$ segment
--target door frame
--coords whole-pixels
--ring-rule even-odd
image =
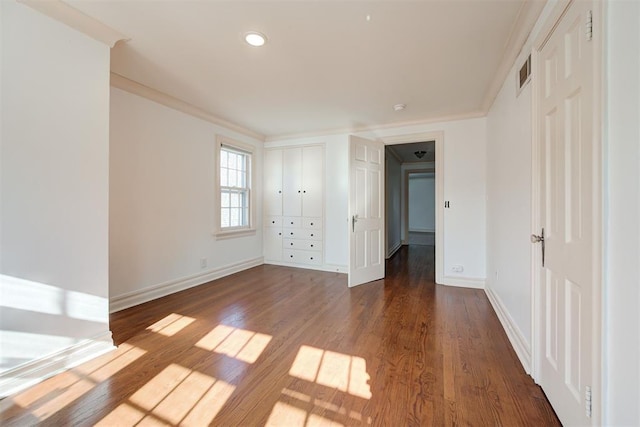
[[[593,221],[594,233],[594,252],[599,262],[594,265],[596,272],[592,294],[593,332],[592,353],[593,359],[591,369],[593,373],[592,396],[592,415],[593,425],[600,425],[603,419],[604,401],[602,390],[603,376],[602,362],[604,349],[602,336],[603,320],[604,243],[604,216],[603,191],[604,187],[603,170],[605,157],[603,151],[603,122],[604,118],[603,97],[603,84],[604,2],[594,1],[594,7],[593,32],[601,35],[592,41],[594,45],[594,91],[593,96],[594,136],[599,139],[595,142],[599,147],[599,156],[594,155],[593,172],[599,185],[594,186],[596,205]],[[541,193],[539,172],[541,168],[540,146],[543,141],[537,124],[540,117],[539,83],[536,77],[540,71],[539,57],[542,49],[574,0],[559,0],[545,21],[534,43],[532,50],[532,129],[531,234],[538,234],[541,227],[541,219],[539,210]],[[531,376],[537,384],[540,379],[541,361],[544,356],[541,352],[542,326],[541,314],[542,300],[540,281],[541,252],[535,247],[531,251],[531,353],[532,357]]]
[[[444,131],[431,131],[426,132],[380,137],[385,145],[395,145],[427,141],[434,141],[436,153],[435,163],[436,197],[436,231],[435,235],[436,245],[436,260],[435,264],[436,270],[436,284],[444,284],[444,181]],[[386,193],[386,181],[384,192]]]

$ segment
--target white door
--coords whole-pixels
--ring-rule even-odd
[[[384,206],[384,144],[350,135],[350,158],[349,225],[349,244],[350,256],[348,284],[350,287],[384,278],[385,269]]]
[[[540,193],[539,206],[540,224],[544,231],[544,241],[536,243],[535,250],[540,251],[539,296],[536,310],[538,330],[536,357],[538,371],[536,377],[563,424],[569,426],[594,424],[590,411],[591,386],[597,387],[599,375],[597,354],[599,309],[593,303],[599,301],[594,291],[599,282],[600,270],[599,242],[600,228],[600,207],[599,136],[594,130],[594,124],[599,119],[594,113],[594,55],[597,33],[589,40],[585,30],[589,11],[597,12],[590,1],[574,1],[540,51],[538,58],[538,123],[540,171],[539,184]],[[541,257],[544,243],[544,266]]]
[[[270,261],[282,261],[283,253],[283,232],[282,227],[272,227],[266,226],[264,229],[264,256],[265,260]]]
[[[281,149],[272,149],[264,151],[264,163],[265,167],[264,180],[264,209],[264,216],[282,216],[282,194],[283,190],[282,183],[282,173],[283,169],[282,164],[283,154]]]
[[[283,215],[288,217],[295,216],[301,216],[302,192],[302,148],[288,148],[283,151]]]
[[[322,191],[323,187],[324,167],[324,150],[322,146],[311,146],[302,148],[302,216],[307,217],[323,217],[323,196]]]

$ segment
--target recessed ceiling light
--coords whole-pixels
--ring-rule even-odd
[[[245,34],[245,40],[248,44],[252,46],[257,47],[263,46],[266,42],[266,36],[258,32],[253,32],[253,31]]]
[[[405,109],[406,107],[406,105],[404,104],[397,104],[393,106],[393,109],[396,111],[401,111]]]

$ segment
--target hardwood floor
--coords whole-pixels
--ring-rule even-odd
[[[387,264],[387,279],[350,289],[346,286],[346,275],[266,265],[111,315],[111,324],[118,350],[64,373],[0,402],[0,425],[141,425],[300,426],[328,425],[415,426],[440,425],[560,425],[539,387],[524,372],[483,291],[434,285],[433,246],[403,247]]]

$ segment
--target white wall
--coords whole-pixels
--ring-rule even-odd
[[[0,392],[4,394],[10,388],[51,374],[72,361],[62,356],[45,369],[34,372],[36,362],[76,345],[100,351],[113,347],[108,322],[108,194],[109,118],[109,47],[100,43],[25,6],[11,1],[1,1],[0,5],[2,41],[1,191],[0,242],[0,335],[1,361]]]
[[[386,254],[388,258],[402,243],[401,224],[402,226],[402,195],[401,191],[402,185],[401,163],[396,157],[386,151],[386,166],[385,170],[386,176],[386,208],[385,212],[386,216],[387,236],[387,250]]]
[[[605,64],[606,69],[605,104],[606,111],[604,144],[606,156],[605,171],[605,270],[604,299],[605,306],[604,321],[604,394],[605,402],[604,425],[640,425],[640,309],[640,200],[640,3],[633,1],[607,2]]]
[[[435,232],[435,173],[416,173],[409,175],[408,190],[409,231],[428,232]]]
[[[487,282],[486,286],[504,308],[510,318],[515,333],[523,343],[526,359],[530,359],[531,345],[531,244],[529,238],[531,231],[531,190],[532,134],[531,83],[524,87],[519,96],[516,96],[515,74],[528,54],[528,49],[519,56],[503,85],[487,117]]]
[[[117,309],[190,286],[197,285],[217,277],[221,271],[230,272],[229,267],[241,263],[261,263],[262,252],[261,209],[262,143],[226,130],[213,124],[116,88],[111,88],[110,237],[110,295],[113,309]],[[256,147],[254,158],[256,165],[255,195],[258,232],[254,235],[217,241],[214,235],[215,207],[214,180],[215,172],[215,142],[219,133]],[[200,262],[206,258],[207,266],[202,268]]]

